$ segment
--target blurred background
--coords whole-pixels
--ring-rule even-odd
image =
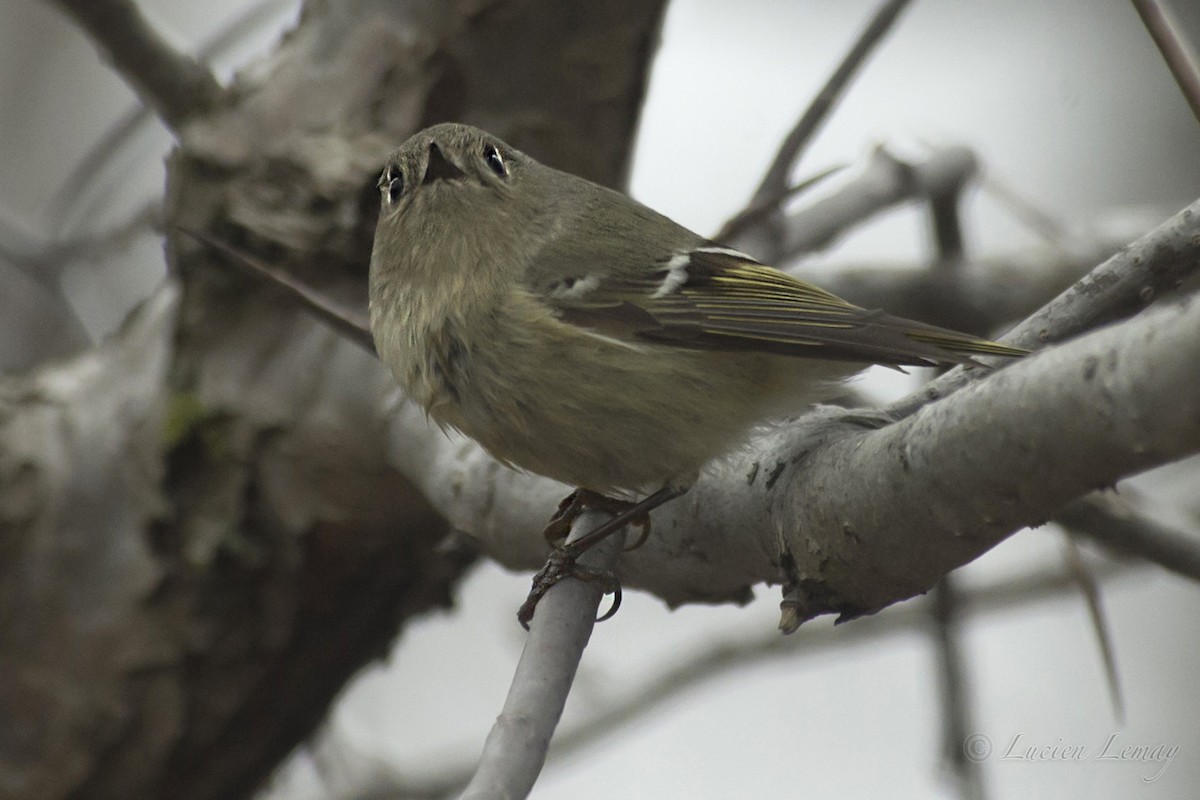
[[[969,254],[1031,258],[1057,247],[1132,239],[1200,196],[1200,130],[1130,3],[1119,0],[1003,1],[919,0],[903,16],[807,152],[800,174],[843,163],[859,165],[876,144],[917,159],[933,145],[962,144],[975,150],[988,178],[1004,183],[1061,224],[1063,238],[1054,244],[1030,231],[987,191],[973,191],[964,214]],[[943,754],[934,637],[901,606],[881,613],[875,634],[854,636],[855,622],[784,655],[715,672],[581,751],[548,764],[534,797],[957,796]],[[1200,614],[1200,587],[1153,567],[1132,565],[1103,578],[1103,599],[1115,645],[1127,713],[1118,720],[1084,602],[1078,592],[968,613],[962,632],[973,729],[995,748],[982,766],[991,798],[1180,798],[1200,784],[1200,692],[1194,680],[1200,640],[1189,632]],[[111,159],[97,160],[97,141],[137,108],[133,94],[103,65],[83,35],[42,2],[8,0],[0,6],[0,161],[0,369],[15,372],[104,338],[164,274],[160,240],[150,233],[133,233],[117,249],[37,272],[27,259],[52,243],[120,226],[160,195],[169,136],[152,120],[137,126]],[[697,231],[712,233],[747,201],[780,141],[875,8],[874,2],[672,0],[636,148],[631,194]],[[334,797],[371,769],[419,779],[472,763],[501,704],[524,638],[513,617],[529,579],[483,564],[461,588],[456,610],[413,625],[387,660],[364,671],[345,691],[320,739],[286,763],[267,797]],[[778,622],[778,590],[762,586],[749,607],[667,609],[655,599],[630,591],[617,618],[596,628],[568,708],[566,730],[667,670],[699,660],[717,644],[763,641]],[[931,257],[923,212],[902,209],[866,226],[812,261],[825,271],[853,261],[918,265]],[[1046,526],[1018,534],[960,573],[964,591],[1065,566],[1062,534]],[[140,0],[145,13],[175,42],[194,53],[249,8],[243,0]],[[1194,531],[1200,516],[1194,461],[1123,483],[1119,490],[1149,496],[1164,520]],[[264,51],[295,20],[296,3],[276,1],[247,21],[215,57],[223,79]],[[1179,747],[1170,763],[1095,759],[1115,733],[1110,752],[1126,746]],[[1086,747],[1083,758],[1034,762],[1000,758],[1014,740],[1025,747]],[[895,397],[913,388],[905,378],[872,373],[862,380],[873,397]],[[1200,41],[1200,5],[1177,2],[1175,10],[1194,41]],[[82,196],[72,186],[94,163],[105,172]]]

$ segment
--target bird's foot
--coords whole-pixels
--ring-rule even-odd
[[[575,540],[556,547],[541,570],[535,575],[529,595],[519,610],[518,618],[524,628],[528,628],[538,603],[550,587],[568,576],[598,582],[605,592],[614,594],[613,607],[596,621],[604,621],[616,613],[621,601],[620,585],[611,571],[602,571],[580,566],[575,562],[582,554],[609,536],[632,523],[642,527],[643,533],[630,549],[640,546],[650,533],[649,512],[686,492],[686,487],[668,485],[635,504],[607,497],[586,489],[579,489],[563,500],[545,531],[546,538],[553,542],[562,541],[570,531],[572,525],[586,507],[603,509],[616,514],[612,518]]]
[[[574,546],[568,544],[555,549],[539,572],[534,576],[529,594],[516,615],[521,625],[527,630],[534,615],[537,604],[550,588],[565,578],[570,577],[596,583],[604,594],[614,594],[613,604],[606,613],[596,619],[599,623],[612,617],[621,606],[622,594],[620,583],[610,570],[595,570],[578,564],[577,559],[580,553]]]
[[[543,531],[543,535],[550,544],[558,544],[566,539],[575,520],[587,509],[602,510],[615,516],[623,514],[637,507],[637,503],[607,496],[588,489],[578,488],[560,502],[559,507]],[[651,532],[651,524],[648,511],[628,519],[628,524],[636,525],[641,528],[641,532],[633,544],[626,547],[627,551],[636,549],[644,544]]]

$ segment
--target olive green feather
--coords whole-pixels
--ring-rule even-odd
[[[826,291],[727,249],[711,246],[660,259],[661,268],[630,276],[611,270],[590,292],[549,297],[563,320],[611,336],[620,336],[690,348],[758,351],[799,357],[905,366],[970,363],[975,355],[1024,356],[1023,350],[854,305]],[[580,286],[588,286],[586,274],[575,279]]]

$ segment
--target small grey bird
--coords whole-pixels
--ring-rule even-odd
[[[686,488],[706,462],[740,444],[755,424],[802,409],[832,392],[837,382],[869,364],[926,365],[969,363],[971,355],[1018,356],[1025,351],[857,306],[688,230],[623,194],[546,166],[480,129],[445,123],[412,135],[390,158],[379,182],[382,200],[370,269],[370,324],[379,354],[406,392],[439,424],[460,430],[505,464],[601,493],[633,494],[665,486]]]

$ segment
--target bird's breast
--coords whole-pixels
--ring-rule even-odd
[[[453,303],[430,304],[428,294],[399,282],[373,279],[371,286],[370,303],[371,329],[380,358],[390,369],[399,384],[409,397],[435,416],[440,408],[460,402],[467,367],[467,349],[462,337],[463,320],[455,318]]]

